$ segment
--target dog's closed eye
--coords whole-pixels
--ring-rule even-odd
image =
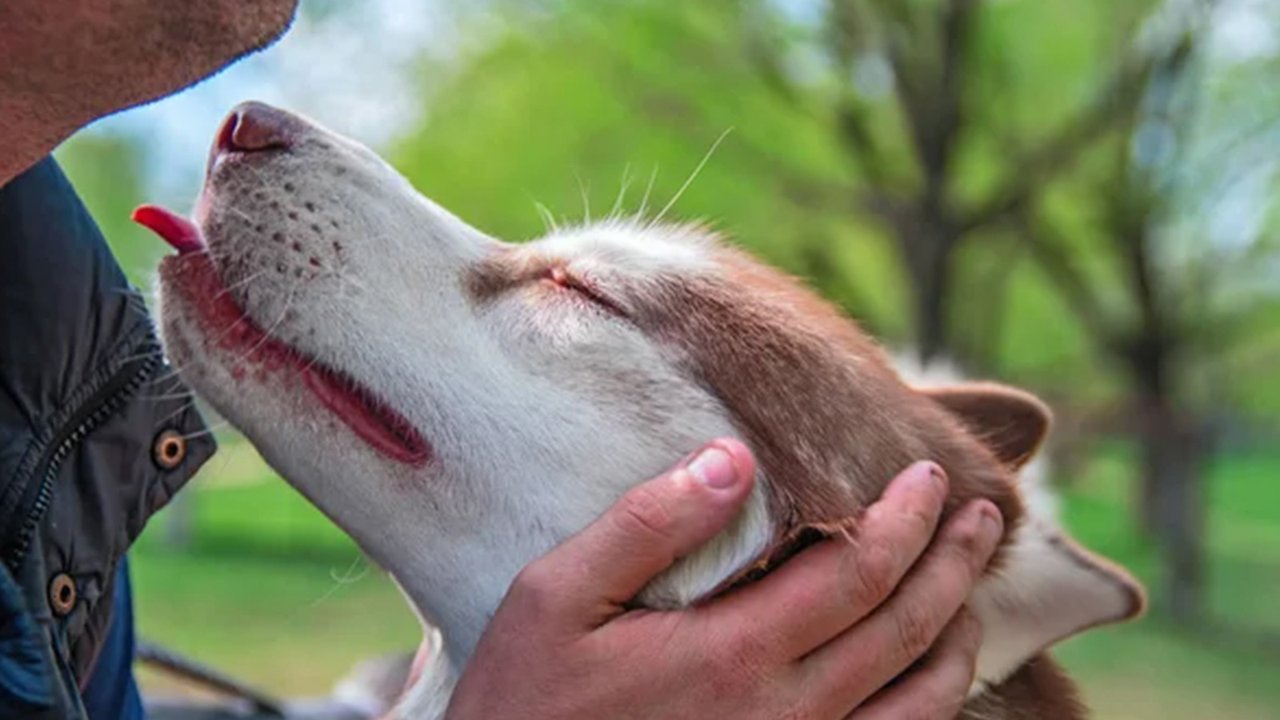
[[[546,271],[541,280],[561,291],[573,293],[579,297],[612,314],[623,318],[627,316],[623,309],[605,293],[601,289],[599,285],[582,276],[571,273],[564,266],[553,266]]]

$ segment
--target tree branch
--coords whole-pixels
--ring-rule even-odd
[[[1091,286],[1085,274],[1074,261],[1064,241],[1047,222],[1038,222],[1030,216],[1030,211],[1023,209],[1017,215],[1018,229],[1028,250],[1049,279],[1058,289],[1061,296],[1099,347],[1115,353],[1122,345],[1123,337],[1097,300],[1098,295]]]
[[[916,151],[925,185],[924,207],[941,210],[954,142],[962,127],[961,111],[967,51],[973,34],[973,25],[981,0],[951,0],[943,3],[932,25],[887,34],[886,51],[895,76],[895,92]],[[924,46],[925,38],[934,38],[929,28],[937,27],[936,47]],[[922,57],[932,58],[932,62],[921,62]]]
[[[1013,164],[1016,171],[988,201],[965,215],[960,224],[962,233],[1006,219],[1022,210],[1048,180],[1070,168],[1083,152],[1131,113],[1139,101],[1148,76],[1157,59],[1152,54],[1143,54],[1136,59],[1123,63],[1094,100],[1083,108],[1054,135],[1044,142],[1026,158]]]
[[[841,140],[872,185],[883,186],[888,182],[882,150],[870,126],[867,107],[852,88],[843,88],[836,102],[835,113]],[[865,43],[864,39],[871,21],[855,3],[834,1],[829,3],[825,35],[829,53],[836,76],[847,82],[853,77],[856,63]]]

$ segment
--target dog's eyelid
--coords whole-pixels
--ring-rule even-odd
[[[557,286],[574,292],[614,315],[625,318],[626,314],[622,307],[599,288],[598,284],[589,279],[572,273],[564,265],[555,265],[548,268],[541,277]]]

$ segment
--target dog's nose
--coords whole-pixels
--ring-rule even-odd
[[[286,112],[259,102],[247,102],[235,107],[226,118],[218,135],[216,146],[219,151],[254,152],[287,148],[293,144],[304,125],[300,119]]]

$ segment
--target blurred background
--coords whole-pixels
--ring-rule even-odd
[[[755,254],[806,279],[895,350],[1030,388],[1049,400],[1059,417],[1050,451],[1061,516],[1082,542],[1133,569],[1150,585],[1154,608],[1141,623],[1088,633],[1063,645],[1058,654],[1082,682],[1099,718],[1280,718],[1280,177],[1280,4],[1265,0],[483,0],[457,4],[416,0],[304,1],[298,22],[282,43],[179,96],[102,121],[61,147],[59,157],[138,286],[149,287],[161,244],[127,220],[133,205],[147,200],[189,210],[198,190],[207,146],[222,115],[233,103],[253,97],[297,110],[374,146],[426,193],[487,232],[512,240],[537,237],[548,223],[661,207],[676,198],[669,217],[706,218]],[[416,622],[383,574],[265,467],[247,444],[219,422],[223,450],[145,535],[133,561],[141,633],[280,693],[321,694],[359,658],[417,645]]]

